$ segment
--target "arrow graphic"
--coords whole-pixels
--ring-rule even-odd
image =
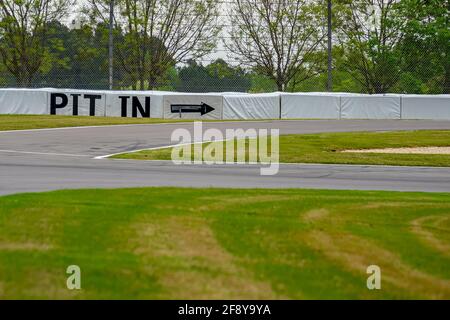
[[[207,104],[202,102],[200,105],[186,104],[172,104],[171,107],[171,113],[179,113],[181,117],[182,112],[183,113],[200,113],[202,116],[216,109]]]

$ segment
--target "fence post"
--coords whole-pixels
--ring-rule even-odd
[[[327,89],[328,93],[333,91],[332,84],[332,0],[328,0],[327,10],[327,14],[328,28],[327,26],[328,34],[328,74],[327,85]]]
[[[114,8],[114,0],[110,0],[110,4],[109,29],[109,90],[113,90],[113,38]]]

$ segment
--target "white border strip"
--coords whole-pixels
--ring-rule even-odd
[[[227,123],[264,122],[287,121],[295,121],[306,120],[304,119],[277,119],[255,120],[249,120],[245,119],[241,120],[231,120],[227,121],[219,120],[197,120],[193,119],[192,121],[180,121],[149,123],[123,124],[96,125],[90,126],[69,126],[65,127],[45,128],[28,129],[10,130],[0,130],[0,134],[3,133],[28,132],[45,131],[66,130],[73,129],[96,128],[119,127],[139,126],[143,126],[152,125],[150,126],[164,125],[191,124],[196,121],[210,123]],[[72,117],[71,115],[67,117]]]
[[[155,147],[139,149],[128,151],[111,154],[99,156],[94,157],[93,159],[103,159],[122,154],[135,153],[142,151],[147,151],[164,149],[168,149],[176,147],[184,146],[189,145],[201,144],[213,142],[223,142],[232,139],[221,139],[219,140],[211,140],[194,142],[170,145]],[[166,161],[172,161],[170,160],[163,160]]]
[[[329,167],[349,167],[372,168],[402,168],[409,169],[407,168],[420,169],[437,169],[450,170],[450,167],[434,166],[424,166],[392,165],[356,164],[350,164],[328,163],[303,163],[277,162],[281,166],[287,165],[288,166],[306,166]],[[139,161],[153,163],[161,162],[163,164],[173,164],[172,160],[138,159],[130,159],[112,158],[111,161],[127,161],[134,162]],[[271,164],[266,162],[233,162],[227,163],[225,162],[221,164],[210,164],[202,163],[201,165],[215,166],[236,165],[252,165]],[[189,164],[182,164],[187,165],[198,166],[193,163]]]
[[[258,137],[257,135],[255,136],[234,137],[229,139],[209,140],[205,140],[194,142],[178,144],[155,147],[139,149],[128,151],[120,152],[112,154],[105,155],[99,156],[94,157],[93,159],[103,159],[122,154],[135,153],[142,151],[149,151],[154,150],[167,149],[189,145],[203,144],[208,143],[221,142],[225,142],[229,140],[240,139],[257,139]]]
[[[27,151],[11,150],[0,150],[0,152],[9,153],[31,154],[42,155],[47,155],[62,156],[81,157],[90,157],[90,155],[71,154],[55,153],[36,152]]]

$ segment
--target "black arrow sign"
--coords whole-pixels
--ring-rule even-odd
[[[172,104],[171,107],[171,113],[180,113],[180,117],[182,113],[200,113],[202,116],[216,109],[207,104],[202,102],[200,105],[186,104]]]

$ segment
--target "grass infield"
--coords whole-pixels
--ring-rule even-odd
[[[70,127],[85,126],[118,125],[131,124],[149,124],[160,123],[183,122],[189,122],[193,120],[181,119],[183,120],[173,119],[141,118],[104,117],[72,116],[48,115],[0,115],[0,131],[14,130],[40,129]]]
[[[0,198],[0,299],[24,298],[37,299],[105,298],[146,299],[363,299],[450,299],[450,194],[354,191],[198,189],[168,188],[139,188],[108,190],[76,190],[6,196]],[[81,290],[70,291],[66,287],[66,267],[77,264],[81,269]],[[370,264],[381,267],[381,290],[368,290],[366,269]]]
[[[150,118],[136,118],[114,117],[105,117],[75,116],[51,115],[0,115],[0,131],[13,130],[43,129],[52,128],[87,126],[118,125],[135,124],[150,124],[165,123],[188,122],[198,121],[199,120],[183,119],[172,119]],[[218,122],[253,121],[260,121],[262,120],[201,120],[204,122]],[[280,119],[271,119],[275,121]],[[269,119],[263,121],[271,121]]]
[[[371,132],[333,133],[290,135],[281,135],[279,142],[279,161],[286,163],[311,163],[389,165],[416,166],[441,166],[446,167],[450,166],[450,155],[420,154],[394,154],[372,153],[343,153],[339,151],[354,149],[364,149],[431,146],[450,146],[450,130],[421,130],[419,131]],[[171,160],[172,147],[164,149],[140,151],[135,153],[127,153],[114,156],[113,158],[144,160]],[[246,159],[249,159],[248,150],[249,140],[246,140]],[[211,145],[205,142],[204,147]],[[190,154],[194,154],[194,148]]]

